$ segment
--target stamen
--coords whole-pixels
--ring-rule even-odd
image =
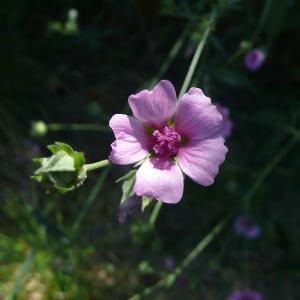
[[[172,127],[165,126],[162,132],[158,130],[155,130],[152,135],[154,139],[154,144],[153,149],[156,154],[162,156],[171,156],[176,155],[181,142],[181,138],[180,134],[176,132],[176,130]]]

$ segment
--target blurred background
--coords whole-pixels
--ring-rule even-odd
[[[87,0],[44,1],[2,0],[0,6],[1,29],[0,68],[0,282],[0,299],[28,299],[33,300],[56,299],[129,299],[173,272],[213,227],[219,221],[234,213],[219,235],[181,272],[171,286],[162,286],[137,299],[192,299],[211,300],[226,299],[235,291],[249,289],[258,291],[264,299],[293,300],[300,299],[300,241],[299,237],[300,165],[299,148],[300,84],[300,2],[296,0],[271,1],[237,0],[202,1],[184,0],[139,1]],[[199,43],[204,46],[190,85],[200,87],[216,103],[228,108],[233,128],[226,142],[229,151],[213,186],[205,189],[186,178],[184,198],[178,205],[163,205],[154,229],[148,223],[152,207],[120,224],[117,214],[121,196],[121,185],[114,182],[130,168],[115,166],[93,172],[83,186],[71,193],[61,194],[30,179],[35,169],[31,158],[50,155],[45,145],[58,141],[68,142],[77,150],[85,152],[88,163],[107,158],[114,138],[107,125],[111,115],[128,110],[127,96],[143,88],[150,88],[162,78],[172,80],[178,94]]]

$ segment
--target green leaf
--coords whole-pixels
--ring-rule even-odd
[[[115,181],[117,183],[122,181],[127,180],[133,177],[133,175],[134,177],[137,171],[136,170],[132,170],[130,171],[126,174],[123,176],[119,178]]]
[[[142,199],[142,211],[143,213],[147,206],[148,207],[152,202],[153,198],[151,197],[143,196]]]
[[[135,176],[132,177],[124,181],[122,185],[122,192],[121,203],[122,203],[128,198],[134,195],[133,188],[135,181]]]

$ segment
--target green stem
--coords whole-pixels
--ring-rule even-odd
[[[291,138],[287,144],[278,153],[269,163],[262,171],[260,174],[252,187],[245,196],[244,195],[243,201],[245,204],[246,210],[249,206],[249,203],[251,199],[257,190],[259,189],[266,178],[277,164],[278,164],[290,149],[297,143],[299,139],[298,136],[293,136],[295,137]]]
[[[187,268],[203,251],[212,241],[221,230],[223,229],[230,219],[232,215],[236,210],[235,207],[232,212],[224,219],[213,228],[196,246],[188,255],[182,262],[179,267],[177,267],[173,273],[167,276],[159,281],[155,284],[143,290],[142,292],[135,295],[128,300],[139,300],[144,298],[142,297],[149,295],[163,287],[166,288],[170,287],[181,274],[183,270]],[[262,185],[264,181],[274,168],[285,156],[290,149],[299,141],[299,137],[295,137],[290,140],[282,150],[269,162],[265,168],[263,168],[256,180],[242,200],[243,203],[247,204],[252,198],[257,190]],[[248,280],[248,273],[247,275],[248,270],[246,270],[244,275],[246,280]]]
[[[96,183],[88,198],[84,203],[83,208],[80,209],[80,212],[72,227],[74,232],[77,232],[88,210],[96,198],[102,187],[104,182],[110,171],[111,167],[110,165],[109,167],[104,170],[100,176],[98,181]],[[159,80],[161,75],[162,77],[165,72],[166,72],[182,45],[180,41],[176,40],[176,41],[170,52],[168,57],[167,58],[167,64],[165,64],[164,68],[160,70],[158,74],[151,82],[155,81],[155,82]],[[124,113],[128,108],[128,105],[126,105],[127,106],[123,109]],[[180,36],[178,40],[183,40],[184,36]],[[101,125],[97,125],[98,127]],[[54,125],[56,124],[51,124]]]
[[[7,299],[12,300],[17,299],[17,297],[22,290],[22,286],[28,275],[33,265],[34,261],[34,253],[30,250],[27,254],[25,258],[25,259],[16,275],[12,288],[7,298]]]
[[[269,14],[271,6],[273,1],[271,0],[266,0],[261,17],[258,25],[255,31],[253,40],[255,40],[257,36],[258,36],[262,29],[262,28],[264,25]]]
[[[196,68],[204,47],[207,41],[208,36],[212,29],[215,22],[217,9],[213,9],[208,22],[207,26],[201,39],[198,44],[196,51],[193,57],[187,73],[184,80],[179,96],[179,99],[187,90],[188,86],[189,86]],[[162,204],[159,200],[155,205],[155,206],[150,217],[149,222],[151,226],[154,226],[157,218],[159,214]]]
[[[189,26],[187,26],[183,31],[180,36],[175,43],[171,49],[170,49],[169,53],[159,69],[158,73],[153,80],[146,84],[151,87],[152,86],[156,83],[158,77],[160,79],[167,70],[170,64],[174,59],[175,58],[182,47],[183,45],[183,43],[189,31]]]
[[[72,130],[77,131],[93,131],[108,132],[110,131],[108,127],[103,125],[91,124],[83,124],[77,123],[71,124],[49,123],[51,124],[47,124],[48,131]]]
[[[214,227],[210,231],[194,248],[186,257],[179,266],[175,269],[173,273],[168,275],[164,278],[159,281],[155,284],[145,289],[140,293],[133,296],[128,299],[130,300],[137,300],[144,299],[144,297],[151,294],[156,291],[162,287],[166,288],[170,287],[186,268],[197,258],[199,254],[203,252],[206,248],[212,241],[221,231],[225,226],[231,217],[232,213],[231,213],[222,220]]]
[[[111,166],[110,166],[104,170],[101,174],[98,180],[94,186],[87,199],[84,203],[83,207],[80,210],[79,214],[72,227],[73,232],[76,233],[80,227],[81,224],[89,209],[98,195],[110,170]]]
[[[97,169],[105,167],[111,164],[111,162],[107,159],[97,162],[89,164],[85,164],[84,167],[85,167],[87,171],[91,171]]]
[[[157,201],[157,202],[154,207],[151,215],[149,221],[150,226],[153,227],[154,227],[155,223],[163,203],[161,201]]]
[[[179,98],[186,92],[193,76],[200,57],[202,53],[204,47],[207,41],[208,36],[212,29],[216,19],[217,11],[218,10],[214,9],[213,10],[208,21],[206,28],[200,41],[193,57],[187,73],[183,84],[179,95]]]

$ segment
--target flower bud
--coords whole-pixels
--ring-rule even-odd
[[[57,142],[54,144],[47,147],[52,152],[52,156],[45,158],[37,158],[33,160],[40,164],[40,168],[35,171],[35,176],[32,176],[32,178],[40,182],[51,183],[57,189],[61,192],[67,192],[72,190],[81,185],[87,176],[87,172],[84,166],[85,161],[83,152],[78,152],[73,150],[72,147],[64,143]]]
[[[32,136],[37,137],[41,136],[45,136],[47,133],[48,129],[46,123],[42,121],[36,121],[32,122],[32,127],[31,132]]]

